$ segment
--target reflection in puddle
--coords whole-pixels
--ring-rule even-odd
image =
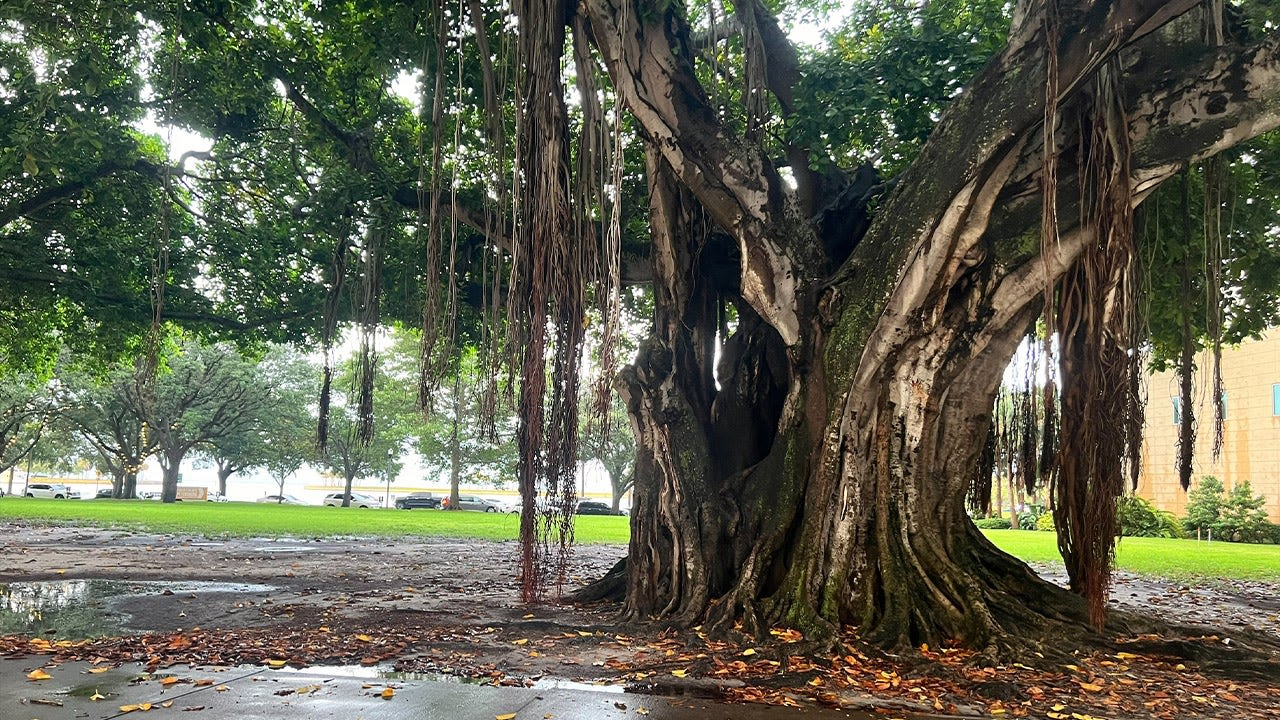
[[[163,594],[238,593],[270,592],[274,586],[255,584],[190,581],[156,582],[148,581],[130,582],[95,579],[70,579],[54,581],[0,583],[0,635],[15,634],[73,639],[89,638],[122,633],[128,616],[112,608],[112,604],[121,598]]]
[[[284,667],[272,671],[285,674],[317,674],[336,677],[371,680],[425,681],[473,685],[492,685],[493,681],[486,677],[476,678],[437,672],[417,672],[399,671],[388,665],[359,666],[349,665],[345,666],[314,666],[303,668]],[[626,686],[618,684],[602,684],[545,677],[534,681],[526,686],[532,689],[553,690],[588,691],[608,693],[626,693]]]

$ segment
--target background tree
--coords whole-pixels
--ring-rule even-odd
[[[156,455],[163,470],[161,500],[167,503],[175,502],[181,463],[193,449],[209,447],[221,438],[243,432],[254,424],[262,410],[271,400],[271,388],[264,384],[254,365],[229,347],[182,343],[166,357],[166,367],[156,376],[152,398],[145,385],[135,384],[127,388],[129,404],[132,412],[145,419],[148,435],[154,439]]]
[[[35,376],[27,373],[9,372],[0,377],[0,472],[8,472],[8,492],[13,493],[13,471],[19,463],[28,457],[44,431],[50,409],[45,385]]]
[[[116,498],[136,498],[137,475],[145,461],[156,449],[156,437],[146,431],[144,418],[132,400],[137,385],[137,374],[133,368],[118,367],[100,376],[68,368],[59,373],[58,410],[63,422],[75,429],[97,453],[99,465],[112,476],[112,495]]]
[[[636,455],[635,437],[625,409],[619,401],[613,400],[609,408],[607,428],[602,428],[597,419],[595,427],[589,424],[584,425],[580,443],[582,459],[599,461],[608,474],[611,488],[611,508],[617,512],[622,498],[634,485],[635,478],[634,474]],[[584,416],[590,416],[590,410],[583,412]]]

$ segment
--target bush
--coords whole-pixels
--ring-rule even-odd
[[[1224,487],[1221,481],[1212,476],[1203,476],[1196,488],[1188,492],[1187,518],[1182,522],[1188,533],[1205,532],[1211,529],[1218,520],[1223,502],[1224,496]]]
[[[1045,512],[1036,519],[1035,526],[1036,531],[1043,531],[1052,532],[1056,530],[1056,529],[1052,512]]]
[[[1270,522],[1263,508],[1266,500],[1262,495],[1254,495],[1250,483],[1246,481],[1233,487],[1229,494],[1225,492],[1222,482],[1211,476],[1202,477],[1199,487],[1189,493],[1188,514],[1184,524],[1188,533],[1207,533],[1211,531],[1213,536],[1226,541],[1259,543],[1264,542],[1280,542],[1280,527]]]
[[[1027,511],[1019,514],[1019,529],[1033,530],[1036,529],[1036,524],[1042,512]]]
[[[1183,536],[1182,524],[1170,513],[1158,510],[1146,499],[1132,495],[1126,495],[1119,500],[1117,512],[1121,535],[1128,537],[1153,537],[1178,538]]]
[[[1011,529],[1012,525],[1010,519],[999,517],[988,517],[975,520],[975,525],[980,529]]]

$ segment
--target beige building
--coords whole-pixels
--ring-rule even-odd
[[[1266,496],[1266,509],[1272,521],[1280,522],[1280,329],[1272,328],[1261,340],[1249,340],[1237,347],[1223,347],[1222,362],[1225,416],[1222,451],[1216,463],[1212,456],[1214,414],[1211,402],[1210,357],[1203,353],[1198,357],[1195,381],[1195,418],[1198,425],[1192,479],[1193,489],[1203,476],[1217,476],[1229,490],[1237,484],[1250,481],[1254,494]],[[1175,371],[1156,373],[1148,378],[1146,417],[1141,474],[1137,493],[1181,517],[1186,514],[1187,494],[1179,486],[1176,460],[1180,413],[1179,382]]]

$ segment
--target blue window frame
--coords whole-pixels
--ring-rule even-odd
[[[1172,416],[1174,425],[1180,425],[1182,421],[1181,404],[1181,397],[1171,398],[1172,404]]]
[[[1273,416],[1280,416],[1280,383],[1273,384],[1273,395],[1272,399],[1273,403]]]

